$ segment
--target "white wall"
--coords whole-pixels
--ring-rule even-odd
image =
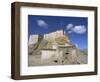
[[[51,58],[53,56],[54,56],[56,51],[44,50],[40,51],[42,52],[41,57],[42,62],[43,60],[47,60]]]
[[[37,43],[38,39],[39,36],[37,35],[30,35],[29,38],[28,44],[31,45],[29,44],[33,44]]]
[[[11,2],[16,0],[0,0],[0,82],[15,82],[14,80],[10,79],[10,73],[11,67],[10,69],[11,63],[11,41],[10,43],[11,39],[10,41],[11,37]],[[81,5],[94,6],[98,6],[99,8],[99,14],[98,18],[100,18],[100,0],[17,0],[15,1],[32,2],[45,3],[60,4],[76,5]],[[100,82],[100,71],[99,71],[99,75],[97,76],[93,75],[95,76],[87,76],[71,77],[58,78],[46,79],[30,80],[28,81],[31,82],[35,81],[38,82],[51,82],[53,81],[64,82],[68,81],[67,82],[71,81],[69,82],[91,82],[89,81],[94,82]],[[97,29],[99,29],[98,35],[100,35],[100,28]],[[100,51],[99,52],[98,58],[100,58]],[[23,80],[23,82],[27,82],[27,80]],[[98,41],[99,43],[100,41],[100,37]],[[100,19],[97,20],[100,22]],[[100,64],[99,65],[99,69],[100,69]],[[100,48],[100,47],[98,48],[99,50]],[[100,26],[99,24],[98,28],[99,26]],[[99,60],[100,63],[100,59]]]

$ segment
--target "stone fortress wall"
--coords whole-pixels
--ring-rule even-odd
[[[55,39],[55,38],[63,36],[64,34],[63,30],[57,30],[57,31],[50,33],[44,35],[44,39],[48,39],[46,40],[51,39]]]

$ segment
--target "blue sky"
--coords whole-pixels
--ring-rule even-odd
[[[87,49],[88,45],[88,35],[87,37],[88,31],[88,26],[87,28],[88,24],[88,18],[86,17],[72,17],[56,16],[51,16],[35,15],[28,15],[28,37],[32,34],[38,34],[42,35],[46,34],[50,32],[53,32],[60,29],[65,29],[63,30],[67,33],[66,34],[74,45],[75,45],[80,49]]]

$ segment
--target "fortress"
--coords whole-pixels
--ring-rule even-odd
[[[57,31],[46,34],[42,36],[43,35],[30,35],[29,39],[28,48],[28,52],[29,56],[31,55],[32,57],[30,58],[32,61],[29,60],[29,64],[30,66],[33,65],[55,65],[70,64],[76,64],[85,63],[77,59],[78,55],[79,52],[80,54],[80,51],[75,47],[77,46],[74,46],[68,38],[67,34],[66,36],[63,30],[57,30]],[[36,63],[40,61],[40,63],[36,64]],[[33,56],[33,60],[31,59]],[[35,62],[32,62],[33,61]]]

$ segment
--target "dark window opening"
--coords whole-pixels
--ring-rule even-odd
[[[53,61],[56,63],[59,61],[55,60]]]

